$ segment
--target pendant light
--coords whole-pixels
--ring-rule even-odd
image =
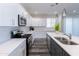
[[[66,9],[64,7],[63,12],[63,16],[66,16]]]

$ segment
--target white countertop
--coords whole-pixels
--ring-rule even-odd
[[[11,39],[7,41],[4,43],[0,44],[0,56],[7,56],[18,46],[27,39],[23,38],[19,39],[21,38],[14,38],[16,39]]]
[[[53,38],[54,41],[60,46],[61,46],[61,48],[65,50],[69,55],[74,56],[79,56],[79,45],[66,45],[60,42],[53,37],[64,37],[68,39],[68,37],[64,35],[62,34],[64,33],[59,33],[47,32],[48,35],[52,38]],[[72,37],[71,41],[72,41],[79,44],[79,37],[73,36]]]

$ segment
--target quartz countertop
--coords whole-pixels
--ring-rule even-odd
[[[53,37],[63,37],[67,39],[69,38],[65,35],[62,34],[64,33],[59,33],[47,32],[47,33],[59,46],[66,51],[69,55],[74,56],[79,56],[79,45],[67,45],[60,42],[56,39]],[[72,36],[71,42],[72,41],[76,43],[79,44],[79,37],[76,36]]]
[[[13,50],[14,52],[14,49],[27,39],[23,38],[14,38],[16,39],[11,39],[7,41],[4,43],[0,44],[0,56],[8,56]]]

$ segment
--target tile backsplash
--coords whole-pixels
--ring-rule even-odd
[[[11,35],[10,36],[10,31],[17,28],[17,27],[4,26],[1,26],[0,29],[0,43],[4,42],[8,40],[9,40]]]

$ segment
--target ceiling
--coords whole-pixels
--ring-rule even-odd
[[[21,5],[32,15],[30,16],[39,17],[47,17],[51,16],[62,13],[63,9],[65,8],[66,9],[66,13],[71,14],[79,14],[79,3],[57,3],[57,6],[56,3],[21,3]]]

